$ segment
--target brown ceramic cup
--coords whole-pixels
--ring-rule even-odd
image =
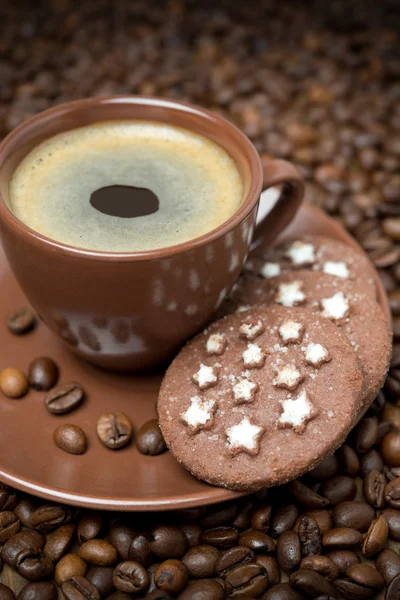
[[[256,150],[244,134],[220,116],[189,104],[161,99],[140,97],[113,97],[87,99],[58,106],[40,114],[19,126],[0,145],[0,225],[1,239],[11,267],[25,294],[40,317],[64,342],[73,352],[99,366],[112,370],[135,371],[156,366],[171,358],[179,346],[205,325],[232,287],[246,258],[253,236],[261,190],[268,187],[282,185],[282,193],[279,200],[257,228],[257,233],[273,240],[293,217],[302,199],[303,187],[301,178],[293,166],[283,160],[271,160],[263,169]],[[163,249],[128,253],[99,252],[69,246],[50,239],[31,229],[15,217],[9,205],[9,181],[17,165],[32,148],[50,137],[65,131],[102,121],[132,119],[166,122],[197,132],[215,141],[227,151],[236,162],[244,184],[243,200],[236,213],[216,229],[187,242]]]

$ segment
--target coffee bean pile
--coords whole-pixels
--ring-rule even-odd
[[[260,0],[253,2],[174,0],[167,1],[54,0],[38,3],[24,1],[0,3],[0,138],[29,116],[56,104],[86,96],[125,93],[153,94],[191,101],[222,113],[242,128],[255,144],[265,162],[272,156],[293,160],[305,177],[307,199],[326,209],[357,238],[378,269],[389,296],[393,318],[395,350],[387,383],[369,412],[338,451],[301,480],[221,506],[195,509],[172,514],[128,516],[78,510],[33,499],[3,485],[0,490],[1,600],[52,600],[63,596],[68,600],[81,600],[178,597],[182,599],[262,598],[266,600],[345,599],[384,598],[396,600],[400,597],[400,253],[400,11],[397,1],[343,0],[328,3]],[[26,375],[13,371],[0,379],[0,387],[16,395],[25,393],[29,385],[44,390],[52,388],[58,375],[50,365],[37,364]],[[73,387],[47,399],[48,410],[62,414],[83,400],[80,389]],[[19,308],[7,318],[7,326],[18,335],[36,326],[33,314]],[[142,452],[152,454],[164,447],[157,426],[145,424],[141,437]]]
[[[177,597],[184,599],[262,598],[266,600],[301,600],[307,598],[373,599],[386,586],[388,600],[397,600],[400,581],[400,476],[399,428],[400,406],[385,400],[382,392],[370,410],[340,449],[302,479],[243,499],[208,508],[195,508],[173,513],[136,515],[120,515],[86,511],[45,502],[20,494],[3,484],[0,489],[0,530],[1,558],[11,587],[20,590],[23,578],[29,582],[19,593],[18,599],[56,599],[59,587],[67,600],[111,598],[121,600],[135,597],[151,599]],[[0,588],[0,599],[14,598],[9,588]]]

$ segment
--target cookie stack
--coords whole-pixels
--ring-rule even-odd
[[[173,361],[164,378],[158,402],[159,422],[167,445],[179,462],[199,479],[234,490],[250,491],[281,484],[298,477],[315,466],[341,444],[354,424],[367,409],[383,384],[390,363],[391,339],[388,323],[377,301],[373,268],[366,257],[346,245],[329,238],[314,236],[295,240],[248,261],[231,295],[222,308],[222,316],[187,344]]]

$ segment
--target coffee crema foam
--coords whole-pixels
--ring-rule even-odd
[[[243,183],[235,163],[225,150],[211,140],[188,130],[155,122],[131,121],[107,121],[62,133],[40,144],[25,157],[16,170],[10,183],[10,205],[16,216],[29,227],[54,240],[74,246],[97,251],[123,252],[142,251],[167,247],[193,239],[214,229],[231,217],[242,203]],[[114,185],[149,188],[159,198],[159,210],[152,214],[131,218],[111,216],[98,211],[90,203],[91,194],[100,188]]]

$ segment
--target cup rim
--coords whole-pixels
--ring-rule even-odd
[[[77,247],[57,241],[34,230],[17,218],[8,206],[0,192],[0,221],[6,222],[15,233],[28,239],[32,244],[45,246],[52,251],[66,255],[95,260],[124,261],[135,261],[167,258],[180,253],[185,252],[209,243],[230,232],[249,215],[259,199],[262,189],[263,173],[261,159],[255,147],[246,135],[235,125],[221,115],[191,103],[154,96],[130,95],[114,95],[74,100],[61,104],[41,112],[20,124],[8,134],[0,144],[0,169],[2,168],[8,145],[20,137],[22,140],[26,129],[43,121],[48,121],[71,111],[103,104],[127,104],[148,106],[186,112],[211,121],[217,126],[233,131],[241,144],[241,152],[246,157],[251,173],[250,187],[240,206],[232,216],[214,229],[198,237],[168,247],[142,251],[120,252],[100,251]]]

